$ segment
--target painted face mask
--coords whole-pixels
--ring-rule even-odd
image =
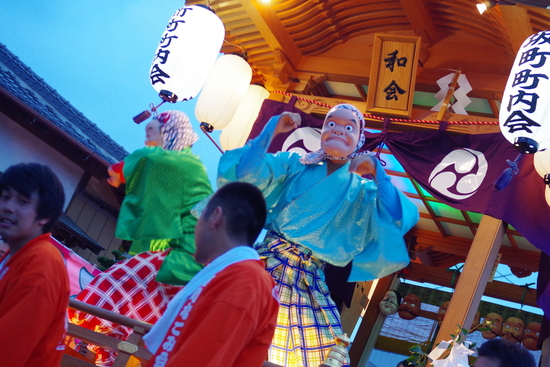
[[[397,313],[400,302],[400,297],[395,291],[389,290],[386,294],[384,298],[379,304],[379,308],[381,313],[386,316],[391,315]]]
[[[445,301],[440,307],[438,311],[437,321],[440,326],[444,318],[450,302],[449,301]]]
[[[524,321],[516,317],[509,317],[505,322],[503,326],[501,334],[502,338],[515,343],[520,343],[523,338],[524,330],[525,326]]]
[[[537,344],[538,346],[538,341],[541,327],[541,323],[537,322],[530,322],[526,327],[524,331],[523,339],[522,340],[522,344],[526,349],[534,351],[538,349]]]
[[[346,160],[354,158],[356,156],[364,154],[373,154],[370,152],[366,152],[356,153],[363,145],[365,141],[365,137],[363,133],[363,130],[365,126],[363,115],[355,106],[348,104],[338,104],[330,109],[326,116],[321,135],[326,132],[327,124],[331,122],[326,120],[331,118],[331,113],[343,109],[350,111],[351,118],[355,123],[355,128],[358,129],[359,137],[356,145],[352,153],[343,157],[332,156],[328,154],[323,149],[305,154],[299,161],[303,164],[315,164],[328,159],[333,160]]]
[[[415,318],[419,315],[421,307],[421,303],[419,297],[413,294],[407,294],[404,298],[401,304],[398,309],[398,314],[400,318],[407,320],[411,320]]]
[[[501,334],[502,328],[503,319],[502,316],[496,313],[490,313],[485,316],[484,322],[488,324],[488,327],[490,324],[491,329],[487,331],[482,331],[482,334],[483,338],[488,339],[493,339]]]

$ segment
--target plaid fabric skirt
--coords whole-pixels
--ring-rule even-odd
[[[273,363],[288,367],[318,367],[327,355],[331,346],[335,345],[335,337],[343,332],[338,309],[330,297],[323,270],[325,263],[311,255],[311,250],[303,246],[286,240],[270,230],[263,242],[255,246],[266,266],[266,270],[272,275],[278,287],[280,303],[275,333],[269,352],[269,361]]]
[[[127,260],[114,264],[111,268],[95,277],[90,283],[75,299],[134,319],[153,324],[160,318],[170,301],[184,286],[177,286],[160,283],[155,280],[159,269],[170,250],[158,252],[143,252]],[[132,333],[132,329],[86,313],[68,308],[70,322],[101,333],[123,340],[127,340],[128,336]],[[88,348],[97,354],[96,366],[107,367],[112,365],[117,354],[94,345],[89,345]]]

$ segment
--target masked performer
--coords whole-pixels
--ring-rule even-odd
[[[120,210],[116,231],[117,238],[133,241],[130,252],[137,255],[130,259],[114,265],[105,272],[99,275],[78,295],[77,300],[146,322],[155,323],[165,309],[168,302],[202,267],[192,258],[195,251],[194,230],[197,219],[189,212],[193,206],[212,192],[205,169],[200,159],[191,152],[191,146],[199,138],[192,129],[189,119],[183,112],[173,110],[162,113],[148,123],[146,127],[146,147],[139,149],[126,157],[124,161],[109,167],[110,184],[116,187],[126,182],[126,194]],[[131,329],[76,311],[71,311],[71,322],[125,340],[131,334]],[[111,366],[115,357],[114,353],[92,345],[92,350],[98,354],[97,366]]]
[[[301,121],[299,114],[286,112],[269,120],[261,134],[242,148],[226,152],[220,161],[218,183],[219,187],[230,181],[244,181],[254,184],[261,189],[266,199],[268,210],[266,227],[269,231],[263,243],[255,245],[266,264],[266,269],[274,278],[279,288],[280,304],[277,329],[270,349],[269,360],[278,365],[316,367],[321,363],[342,330],[338,310],[329,295],[323,270],[326,263],[342,267],[353,260],[349,281],[363,281],[375,279],[399,270],[408,264],[409,259],[402,236],[418,221],[418,211],[414,204],[393,186],[378,160],[372,154],[356,152],[364,143],[364,120],[362,115],[353,105],[341,104],[332,108],[326,116],[321,133],[321,150],[309,153],[302,157],[295,153],[285,152],[269,154],[267,150],[273,137],[297,128]]]

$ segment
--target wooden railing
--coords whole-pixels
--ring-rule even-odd
[[[147,361],[152,357],[151,352],[144,346],[142,338],[151,328],[151,324],[141,322],[131,318],[109,311],[75,300],[70,300],[69,305],[70,308],[90,314],[133,329],[133,333],[129,337],[127,341],[122,341],[113,337],[93,331],[77,325],[69,323],[67,334],[72,337],[86,342],[92,344],[97,345],[117,353],[113,367],[126,367],[132,357],[142,362],[142,366],[145,366]],[[65,352],[60,367],[95,367],[95,364],[82,358],[77,357]],[[281,367],[281,366],[265,361],[262,367]]]
[[[117,353],[113,367],[125,367],[132,356],[143,362],[148,361],[152,356],[151,352],[145,348],[142,339],[143,335],[149,331],[152,325],[109,311],[75,300],[70,300],[69,305],[70,308],[90,314],[133,329],[133,333],[129,337],[127,341],[122,341],[116,338],[90,330],[86,328],[70,323],[68,329],[68,335],[74,338],[99,346]],[[96,366],[94,364],[78,358],[66,353],[63,357],[60,367],[85,367]]]

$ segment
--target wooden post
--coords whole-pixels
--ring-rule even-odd
[[[549,367],[550,365],[550,338],[546,338],[543,343],[542,346],[541,350],[542,350],[540,363],[539,366],[542,367]]]
[[[378,279],[376,287],[370,298],[365,312],[355,338],[352,343],[349,353],[351,367],[355,367],[365,365],[360,363],[368,358],[373,348],[381,328],[384,320],[379,317],[379,304],[383,299],[386,293],[392,286],[398,277],[394,274]]]
[[[502,221],[484,214],[480,222],[478,230],[475,236],[464,265],[463,271],[457,283],[455,290],[435,341],[436,344],[442,341],[451,339],[451,334],[455,334],[459,325],[467,329],[469,329],[491,273],[500,248],[505,231],[506,226]]]
[[[372,280],[367,282],[356,282],[356,284],[350,306],[350,308],[346,307],[346,305],[343,305],[341,315],[341,319],[342,329],[344,333],[351,337],[357,323],[369,301],[368,296],[372,286]]]
[[[457,83],[458,85],[458,80],[461,74],[461,72],[457,70],[450,84],[449,83],[449,88],[444,99],[440,109],[437,116],[436,120],[441,121],[443,120],[445,115],[448,110],[450,102],[456,88]]]

